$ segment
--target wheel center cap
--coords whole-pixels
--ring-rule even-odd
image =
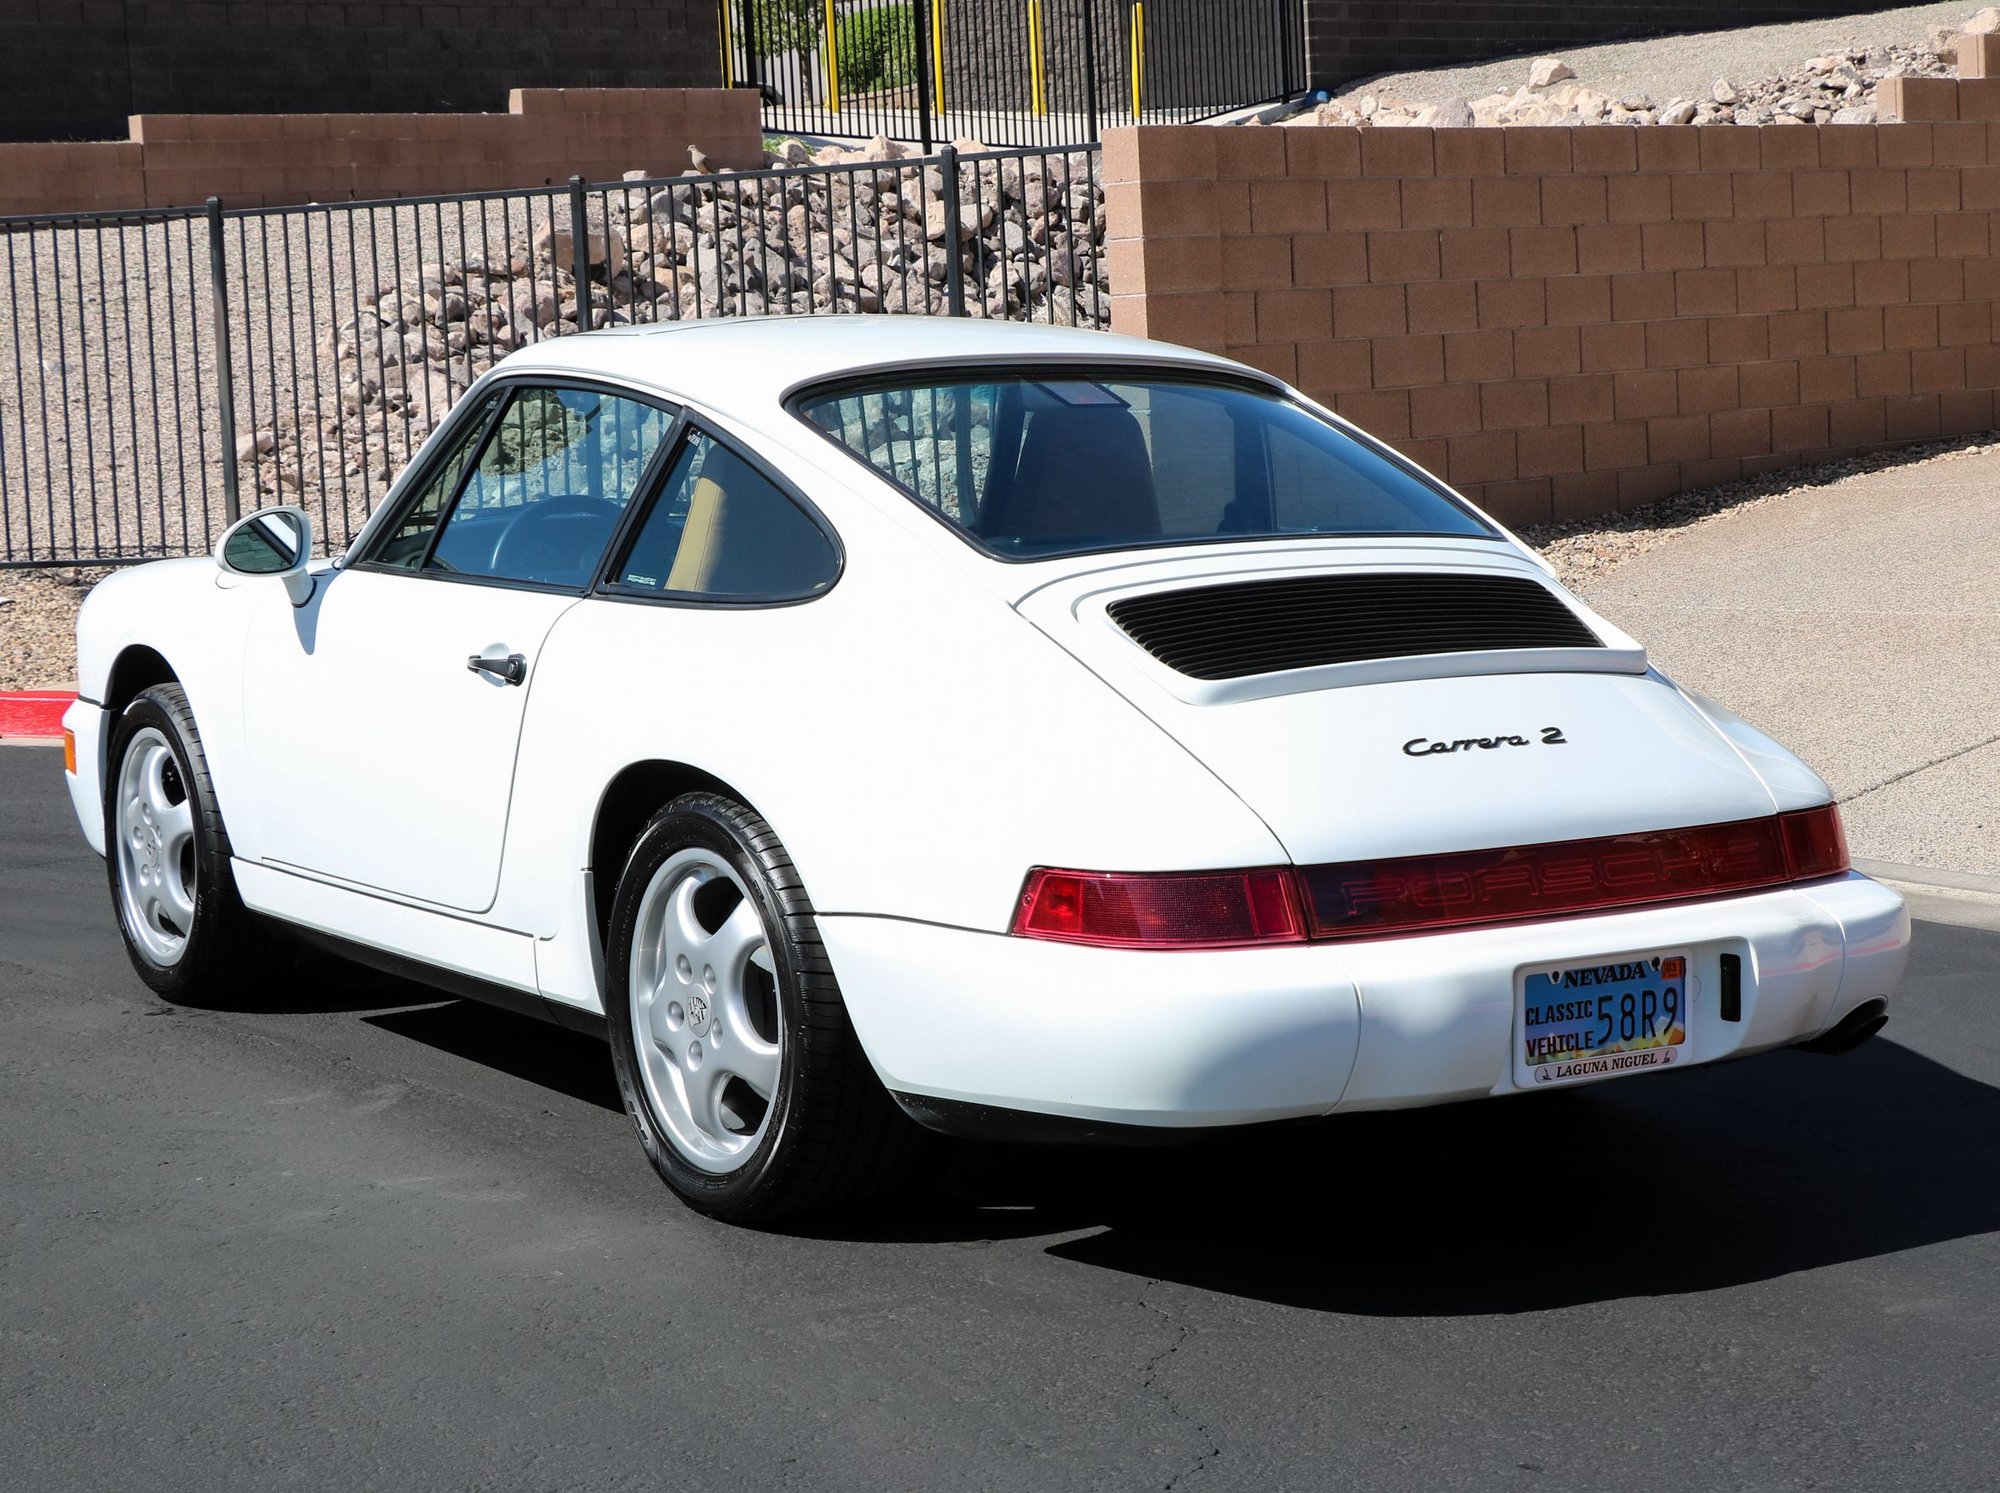
[[[690,997],[687,1005],[688,1027],[694,1035],[699,1036],[706,1033],[709,1021],[709,1007],[705,998],[700,994],[695,994]]]

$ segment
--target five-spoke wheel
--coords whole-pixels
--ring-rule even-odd
[[[654,873],[641,898],[631,963],[629,999],[646,1099],[658,1121],[691,1163],[720,1174],[740,1165],[768,1127],[784,1058],[775,961],[759,909],[734,871],[714,852],[693,846],[675,853]]]
[[[797,870],[768,824],[751,809],[719,794],[694,792],[669,803],[641,832],[619,879],[606,944],[606,1012],[620,1090],[649,1160],[676,1193],[702,1211],[730,1220],[764,1222],[865,1197],[893,1180],[915,1152],[919,1134],[884,1091],[854,1036]]]
[[[157,993],[173,997],[234,998],[238,986],[267,981],[270,973],[260,965],[270,949],[259,922],[241,907],[230,866],[230,851],[198,731],[182,687],[171,683],[151,686],[129,702],[114,720],[109,745],[105,822],[108,875],[123,937],[135,971]]]
[[[158,966],[170,967],[181,959],[194,923],[197,875],[193,810],[185,777],[172,747],[159,728],[147,725],[128,740],[112,793],[113,842],[118,862],[117,884],[126,925],[143,954]]]

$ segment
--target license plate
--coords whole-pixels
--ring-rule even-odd
[[[1526,969],[1522,973],[1516,1043],[1516,1073],[1523,1084],[1551,1085],[1669,1067],[1683,1058],[1686,1039],[1688,955],[1678,952],[1597,959],[1586,963]]]

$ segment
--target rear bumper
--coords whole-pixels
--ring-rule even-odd
[[[1895,892],[1853,873],[1839,880],[1719,901],[1416,938],[1213,952],[1138,952],[1085,948],[887,919],[822,915],[820,925],[859,1038],[885,1084],[920,1115],[927,1099],[960,1115],[981,1110],[1059,1117],[1099,1126],[1214,1127],[1356,1110],[1417,1106],[1518,1092],[1513,1056],[1517,974],[1532,967],[1667,950],[1689,953],[1691,1016],[1683,1063],[1706,1063],[1811,1040],[1868,1000],[1889,995],[1902,975],[1909,935],[1908,914]],[[1716,997],[1720,955],[1742,959],[1741,1019],[1724,1021]],[[995,1129],[1019,1130],[996,1115]]]
[[[76,771],[65,775],[72,805],[86,840],[100,856],[105,855],[103,777],[109,711],[94,703],[79,698],[70,705],[62,718],[62,728],[74,736]]]

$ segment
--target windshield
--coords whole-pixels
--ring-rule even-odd
[[[798,413],[977,543],[1003,558],[1029,558],[1222,539],[1334,535],[1439,535],[1496,538],[1496,532],[1424,476],[1277,394],[1244,386],[1141,370],[1100,374],[1003,372],[948,378],[915,376],[864,388],[806,395],[795,404]]]

